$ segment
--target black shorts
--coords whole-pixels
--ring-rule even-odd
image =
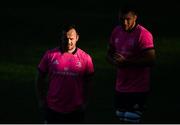
[[[80,108],[72,112],[68,113],[63,113],[57,112],[49,108],[47,108],[46,113],[46,118],[45,118],[47,123],[50,124],[78,124],[82,123],[82,122],[84,119],[84,110],[81,109],[83,108]]]
[[[136,111],[134,110],[143,111],[145,109],[145,105],[147,100],[148,92],[132,93],[127,93],[115,92],[114,102],[115,108],[116,110],[123,111]]]

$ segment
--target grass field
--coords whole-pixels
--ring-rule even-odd
[[[41,123],[42,119],[39,112],[35,95],[35,83],[36,67],[39,62],[40,58],[45,50],[56,46],[56,42],[52,42],[48,41],[44,42],[39,42],[35,40],[35,41],[28,40],[12,41],[11,40],[1,43],[0,52],[1,52],[0,73],[0,79],[1,85],[0,96],[1,100],[0,109],[0,123]],[[180,44],[179,42],[180,38],[172,37],[159,37],[155,40],[155,44],[157,56],[157,61],[152,71],[152,92],[148,104],[148,109],[145,114],[144,121],[146,123],[180,123],[178,116],[180,110],[179,91],[178,93],[179,85],[179,76],[178,72],[180,59],[177,58],[180,54],[179,48]],[[93,92],[87,112],[86,123],[118,123],[114,116],[112,98],[113,100],[113,93],[115,78],[115,69],[107,63],[105,59],[107,43],[108,38],[98,37],[100,38],[93,38],[86,43],[80,40],[79,46],[86,51],[92,55],[95,67],[95,74],[93,82]]]

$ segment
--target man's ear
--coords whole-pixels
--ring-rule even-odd
[[[76,38],[78,42],[79,39],[79,35],[77,33]]]
[[[134,16],[135,20],[137,20],[137,15]]]

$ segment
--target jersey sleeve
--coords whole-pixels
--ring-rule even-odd
[[[94,74],[94,67],[92,59],[88,54],[87,56],[86,69],[86,74],[89,75],[90,75]]]
[[[38,66],[38,70],[40,70],[40,71],[45,73],[48,72],[48,52],[49,54],[48,50],[43,56],[40,61],[39,65]]]
[[[140,36],[139,40],[138,45],[141,50],[149,49],[150,48],[154,48],[153,38],[152,34],[148,31],[142,31],[140,35]]]
[[[112,47],[116,46],[114,45],[115,43],[115,36],[118,28],[116,27],[115,27],[112,32],[109,40],[109,45]]]

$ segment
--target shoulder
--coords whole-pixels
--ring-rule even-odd
[[[118,32],[122,30],[122,27],[119,25],[118,25],[113,28],[112,33],[114,33]]]
[[[91,58],[90,54],[89,54],[83,50],[79,48],[77,48],[77,54],[83,58]]]
[[[139,30],[141,34],[142,33],[148,34],[152,35],[152,34],[148,29],[143,26],[139,24],[137,26],[137,30]]]
[[[59,53],[60,51],[58,47],[50,49],[49,49],[45,51],[44,55],[48,57],[53,55]]]
[[[153,35],[152,34],[148,29],[143,26],[138,24],[137,26],[137,30],[140,38],[149,38],[153,39]]]
[[[59,48],[57,47],[55,48],[54,48],[46,50],[46,53],[50,53],[48,54],[60,52]]]

